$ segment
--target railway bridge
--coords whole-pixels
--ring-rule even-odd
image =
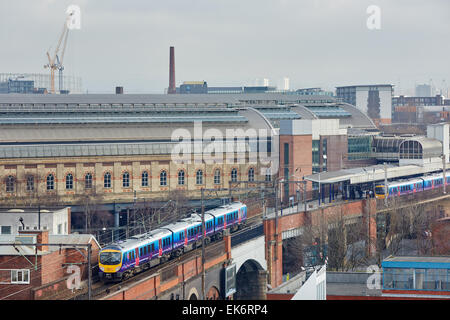
[[[386,226],[386,218],[394,210],[409,208],[416,210],[421,205],[432,206],[437,210],[440,217],[450,216],[450,193],[443,193],[442,187],[435,189],[387,200],[381,199],[369,198],[350,200],[308,205],[306,210],[301,206],[295,206],[267,214],[263,222],[266,251],[268,283],[274,288],[283,283],[283,244],[292,239],[298,237],[314,228],[324,231],[324,241],[331,245],[329,237],[333,235],[333,230],[341,227],[346,235],[341,239],[347,247],[347,239],[351,237],[351,226],[359,223],[362,227],[365,256],[376,259],[378,240],[385,241],[377,238],[380,234],[380,229]],[[328,247],[330,251],[334,248]]]

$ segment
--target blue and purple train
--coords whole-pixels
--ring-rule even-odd
[[[411,179],[399,181],[392,181],[387,184],[387,197],[390,198],[400,196],[431,189],[443,187],[443,173],[439,173],[437,174],[433,174]],[[385,188],[384,184],[380,184],[375,186],[375,194],[376,198],[381,199],[385,199]],[[446,185],[450,184],[450,172],[446,172]]]
[[[102,281],[120,281],[130,277],[139,272],[164,262],[173,257],[176,257],[201,245],[202,237],[202,222],[201,215],[197,214],[192,214],[191,216],[144,234],[138,235],[125,240],[116,242],[109,245],[102,249],[99,253],[99,276]],[[213,240],[222,238],[224,229],[236,230],[246,222],[247,218],[247,206],[240,202],[234,202],[228,205],[221,206],[205,212],[205,239],[206,243]]]

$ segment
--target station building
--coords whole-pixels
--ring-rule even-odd
[[[70,205],[72,212],[83,211],[82,205],[89,197],[98,202],[111,205],[115,215],[115,226],[119,226],[118,212],[136,201],[168,201],[172,192],[182,192],[189,200],[200,199],[201,189],[218,189],[230,187],[230,182],[247,181],[252,188],[252,181],[271,181],[278,173],[278,167],[269,169],[271,163],[280,161],[279,136],[283,121],[305,121],[311,123],[332,120],[340,134],[323,133],[321,139],[309,137],[311,148],[306,162],[302,164],[302,176],[324,168],[320,155],[328,152],[326,144],[328,138],[329,159],[326,169],[338,169],[342,163],[359,165],[358,159],[370,146],[371,140],[365,136],[362,140],[357,132],[377,132],[373,121],[357,108],[346,103],[339,103],[330,95],[306,95],[273,93],[255,94],[197,94],[149,95],[120,94],[16,95],[0,95],[0,132],[2,139],[0,146],[0,204],[5,207],[36,206],[40,203]],[[338,130],[354,131],[356,136],[348,139]],[[349,149],[356,151],[351,156],[340,158],[336,155],[345,155]],[[180,159],[186,150],[191,152],[191,157]],[[289,148],[304,148],[299,144],[291,144]],[[210,148],[212,142],[219,145],[218,149]],[[219,192],[217,196],[227,196],[228,192]],[[222,157],[211,151],[223,151]],[[235,136],[228,140],[229,131]],[[295,171],[292,161],[288,166]],[[342,141],[335,145],[333,139]]]

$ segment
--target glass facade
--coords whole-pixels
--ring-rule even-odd
[[[323,158],[323,162],[322,167],[323,167],[322,171],[327,171],[327,139],[323,139],[322,144],[322,153],[324,157]]]
[[[422,159],[423,157],[423,149],[421,144],[417,141],[412,140],[410,141],[406,141],[401,144],[399,149],[399,153],[400,159]]]
[[[373,139],[372,136],[358,136],[354,137],[348,137],[348,159],[351,160],[358,160],[371,158],[371,154],[372,142]]]
[[[383,270],[383,289],[408,290],[442,291],[450,291],[450,269],[417,268],[391,268],[385,267]]]

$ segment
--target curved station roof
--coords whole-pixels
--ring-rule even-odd
[[[301,119],[339,118],[342,126],[371,129],[376,128],[369,118],[353,106],[334,102],[334,98],[327,96],[309,96],[270,93],[266,94],[182,94],[164,95],[146,94],[142,95],[130,94],[70,94],[66,95],[14,94],[0,94],[0,158],[56,156],[138,154],[144,150],[146,154],[159,154],[166,153],[175,134],[187,134],[195,140],[200,127],[204,135],[210,128],[213,136],[218,133],[226,138],[228,130],[235,130],[244,136],[248,129],[272,131],[279,126],[280,120]]]

